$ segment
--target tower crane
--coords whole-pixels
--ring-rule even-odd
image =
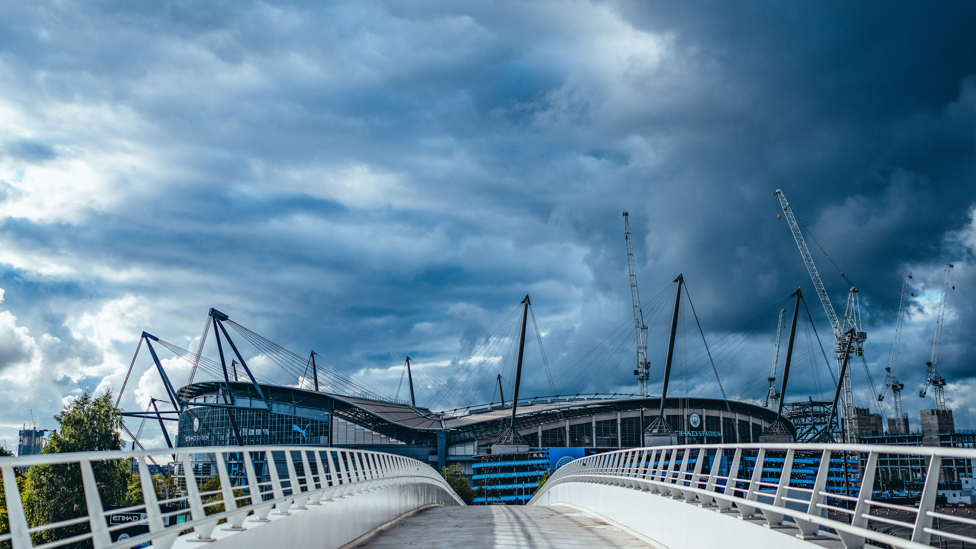
[[[936,402],[936,410],[946,411],[944,392],[945,379],[940,376],[937,371],[937,364],[942,331],[944,323],[944,319],[950,278],[950,272],[954,265],[950,264],[945,267],[944,271],[941,298],[940,304],[937,316],[937,324],[934,339],[932,353],[930,362],[926,363],[927,369],[927,378],[920,391],[919,396],[924,398],[930,385],[934,388],[934,394]]]
[[[886,368],[886,377],[884,386],[878,395],[878,401],[882,402],[888,389],[892,390],[894,410],[895,411],[893,429],[898,434],[908,432],[908,420],[907,415],[903,413],[901,396],[901,392],[904,388],[904,384],[899,381],[895,375],[895,371],[906,306],[906,298],[913,275],[907,275],[903,282],[898,313],[895,330],[889,367]]]
[[[769,385],[763,406],[779,410],[778,403],[781,394],[776,390],[775,384],[778,359],[783,325],[783,317],[786,309],[782,309],[779,313],[774,351],[774,355],[772,363],[770,376],[768,378]]]
[[[629,222],[629,215],[627,211],[622,211],[625,224],[625,237],[627,249],[631,291],[632,295],[635,329],[637,339],[638,367],[633,371],[638,381],[640,397],[647,397],[647,384],[649,377],[649,368],[650,364],[647,358],[647,326],[644,324],[638,290],[631,232]]]
[[[844,439],[850,443],[856,440],[857,431],[850,371],[842,367],[849,349],[855,356],[863,356],[863,344],[866,339],[866,333],[861,330],[861,317],[859,307],[858,290],[845,275],[844,279],[851,285],[843,319],[839,319],[830,301],[821,279],[788,201],[780,189],[776,189],[774,193],[778,198],[793,235],[835,335],[835,347],[838,370],[846,370],[839,381],[842,385],[843,427]],[[854,331],[852,342],[848,345],[844,334],[852,330]]]

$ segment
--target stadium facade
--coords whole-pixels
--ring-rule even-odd
[[[263,444],[306,445],[380,450],[426,461],[440,469],[446,465],[460,463],[469,476],[476,456],[491,446],[511,424],[511,405],[472,408],[458,414],[436,413],[424,408],[377,399],[348,396],[277,385],[209,381],[182,386],[177,395],[185,405],[179,416],[177,448]],[[589,453],[644,446],[642,434],[651,421],[658,417],[660,400],[656,398],[520,398],[514,427],[532,448],[577,448]],[[774,411],[747,403],[704,398],[666,398],[664,410],[665,417],[677,436],[677,443],[759,442],[759,436],[777,419]],[[196,454],[200,473],[207,477],[208,456]]]

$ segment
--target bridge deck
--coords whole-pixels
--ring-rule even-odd
[[[554,549],[613,547],[618,548],[648,548],[647,544],[627,533],[595,518],[567,507],[521,506],[470,506],[466,507],[436,507],[422,511],[397,523],[357,545],[354,549],[398,549],[406,547],[452,548],[461,547],[474,547]]]

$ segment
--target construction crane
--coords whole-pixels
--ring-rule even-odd
[[[633,251],[631,231],[629,223],[629,216],[627,211],[622,211],[625,223],[625,237],[627,250],[634,315],[635,329],[637,339],[638,367],[633,371],[638,381],[640,397],[647,397],[647,384],[649,377],[649,362],[647,358],[647,327],[643,321],[641,306],[636,277],[636,269]]]
[[[774,351],[774,355],[772,363],[770,376],[768,378],[769,385],[763,406],[779,410],[778,406],[780,395],[775,386],[776,374],[783,324],[783,317],[786,309],[781,309],[778,320]]]
[[[895,434],[908,433],[908,424],[907,415],[903,414],[901,395],[904,386],[895,375],[895,367],[897,360],[906,306],[906,298],[913,275],[907,275],[903,282],[895,330],[889,367],[886,368],[886,377],[884,386],[878,395],[878,401],[882,402],[888,389],[891,388],[893,396],[893,402],[895,414],[894,419]]]
[[[936,410],[946,411],[944,392],[945,379],[940,376],[937,371],[937,364],[942,331],[944,323],[944,319],[950,278],[950,272],[954,265],[950,264],[945,267],[944,271],[941,298],[940,304],[937,316],[937,324],[934,339],[932,353],[930,362],[926,363],[927,369],[927,378],[920,391],[919,396],[925,398],[929,386],[931,385],[934,389],[934,394],[936,402]]]
[[[838,382],[842,385],[843,427],[844,440],[848,442],[856,442],[857,430],[850,370],[841,367],[849,349],[855,356],[863,356],[863,344],[866,339],[866,333],[861,330],[861,317],[859,307],[858,290],[842,272],[841,274],[850,286],[845,312],[842,320],[838,318],[832,305],[788,201],[780,189],[776,189],[774,193],[778,198],[808,271],[835,335],[835,347],[838,370],[846,370]],[[848,347],[845,334],[852,330],[854,331],[852,343]]]

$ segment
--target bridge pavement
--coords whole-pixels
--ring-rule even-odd
[[[552,549],[593,548],[611,547],[620,548],[646,548],[650,546],[632,535],[596,518],[564,506],[469,506],[465,507],[438,507],[430,508],[397,522],[368,539],[354,546],[355,549],[398,549],[406,547],[445,548],[468,547]]]

